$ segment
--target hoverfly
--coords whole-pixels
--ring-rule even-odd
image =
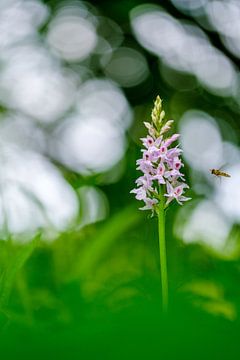
[[[212,174],[218,177],[231,177],[231,175],[229,175],[229,174],[218,169],[210,169],[211,174]]]

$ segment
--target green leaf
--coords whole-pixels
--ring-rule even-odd
[[[32,253],[36,247],[40,235],[38,234],[30,243],[22,245],[21,246],[12,257],[10,257],[8,264],[6,268],[3,272],[0,282],[0,309],[5,307],[7,305],[12,288],[17,274],[21,269]]]
[[[126,232],[140,221],[141,217],[140,213],[135,210],[137,209],[129,207],[122,210],[114,216],[99,229],[97,236],[93,240],[86,249],[79,260],[79,266],[81,274],[86,274],[99,260],[106,252],[116,240],[119,236]]]

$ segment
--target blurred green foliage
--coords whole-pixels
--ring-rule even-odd
[[[111,359],[156,357],[173,359],[178,355],[187,359],[217,356],[220,359],[233,358],[239,354],[238,335],[240,323],[238,319],[239,307],[239,260],[226,260],[218,259],[204,250],[200,245],[192,245],[185,249],[171,234],[171,227],[168,223],[168,247],[170,278],[170,308],[168,316],[164,317],[161,312],[161,300],[157,251],[157,239],[155,219],[148,220],[132,206],[122,210],[102,224],[90,225],[79,231],[73,231],[61,234],[53,243],[47,244],[38,238],[27,245],[15,246],[9,241],[1,242],[1,343],[2,353],[6,356],[41,359],[41,356],[67,358]]]

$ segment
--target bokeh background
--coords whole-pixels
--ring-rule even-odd
[[[240,122],[240,74],[238,65],[240,54],[240,2],[236,0],[167,0],[147,2],[136,0],[84,2],[80,1],[0,0],[0,286],[0,322],[2,351],[14,358],[42,358],[44,350],[49,356],[90,359],[155,358],[169,359],[184,358],[237,358],[240,352],[238,341],[240,308],[240,155],[239,142]],[[185,170],[192,200],[182,207],[173,204],[167,214],[167,245],[170,288],[170,310],[167,318],[162,315],[156,220],[138,210],[139,205],[129,193],[137,176],[135,161],[141,155],[139,138],[146,133],[142,122],[149,120],[153,101],[158,94],[162,97],[167,117],[175,120],[175,130],[181,133],[181,146],[184,152]],[[218,179],[211,175],[209,169],[221,167],[232,175],[229,179]]]

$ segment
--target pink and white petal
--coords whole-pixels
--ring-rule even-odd
[[[165,146],[169,147],[167,146],[169,146],[180,137],[180,134],[173,134],[170,138],[165,141]]]
[[[182,196],[178,198],[180,199],[179,200],[184,202],[187,201],[191,200],[193,198]]]
[[[169,196],[167,200],[165,205],[168,206],[166,205],[170,205],[169,204],[174,198]],[[165,196],[166,196],[166,195],[165,194]]]
[[[167,192],[169,194],[173,194],[174,190],[171,184],[167,181],[166,180]]]
[[[160,147],[160,145],[162,141],[163,137],[162,136],[158,137],[155,141],[155,145],[158,147]]]

